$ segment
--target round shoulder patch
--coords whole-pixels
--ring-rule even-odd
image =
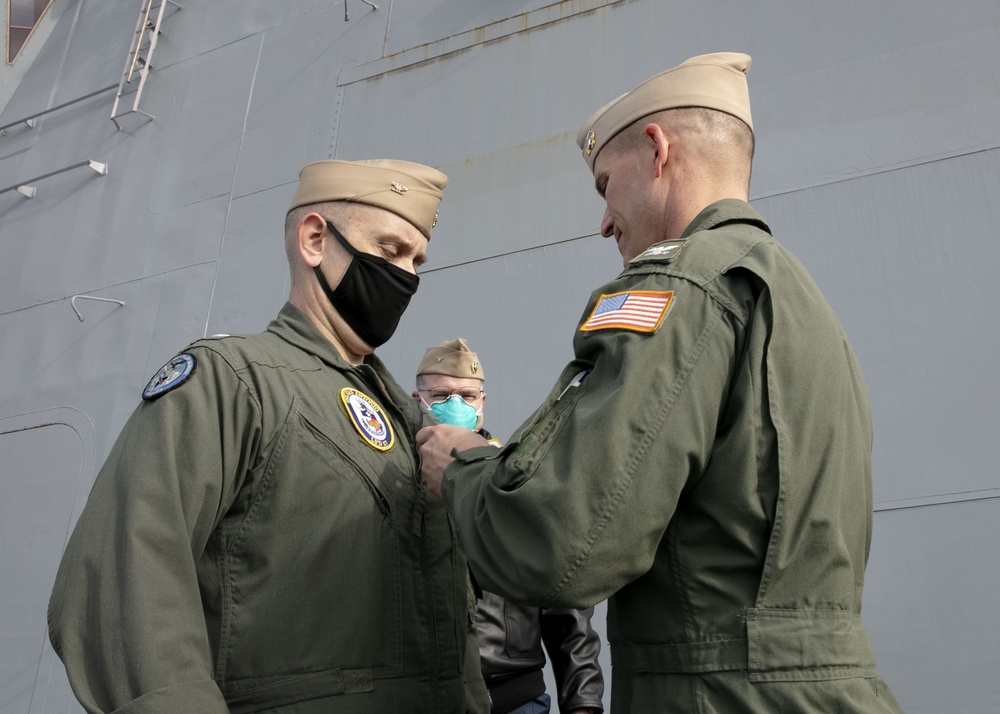
[[[153,377],[146,386],[142,393],[142,398],[146,400],[152,399],[182,384],[193,372],[196,362],[193,355],[186,353],[181,353],[166,363]]]
[[[369,396],[352,388],[344,387],[340,393],[340,397],[355,429],[370,446],[380,451],[386,451],[393,447],[394,437],[391,425],[378,404]]]

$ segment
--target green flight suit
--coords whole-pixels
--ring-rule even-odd
[[[545,402],[501,450],[484,447],[463,451],[447,469],[443,487],[473,571],[483,588],[541,606],[586,607],[608,597],[613,712],[893,712],[900,708],[880,677],[860,614],[863,579],[871,539],[871,422],[867,393],[855,356],[834,314],[803,266],[772,238],[764,221],[746,202],[725,199],[701,211],[680,240],[654,245],[593,295],[574,338],[575,355]]]
[[[352,368],[299,310],[287,304],[263,334],[202,339],[186,349],[195,367],[186,380],[140,404],[124,428],[99,475],[60,565],[49,608],[50,639],[66,666],[73,690],[88,712],[131,714],[275,712],[302,714],[337,712],[466,712],[464,662],[472,662],[472,683],[483,693],[471,616],[468,573],[451,516],[437,499],[429,496],[419,474],[413,436],[423,421],[419,409],[374,356]]]

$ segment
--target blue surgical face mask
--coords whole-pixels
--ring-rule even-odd
[[[432,413],[441,423],[459,426],[470,430],[474,430],[478,422],[480,414],[476,407],[468,403],[460,396],[455,394],[442,401],[427,405]]]

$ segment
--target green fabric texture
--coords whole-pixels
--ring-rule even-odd
[[[352,368],[301,313],[288,304],[263,334],[203,339],[185,349],[196,361],[189,379],[138,407],[124,428],[99,475],[61,563],[50,603],[50,637],[87,712],[173,713],[180,712],[466,712],[464,668],[471,635],[467,568],[450,515],[437,499],[426,497],[412,437],[422,423],[421,411],[374,356]],[[356,427],[341,397],[347,387],[371,397],[394,434],[388,450],[377,449]]]
[[[726,199],[703,210],[678,242],[657,245],[632,261],[618,278],[593,293],[580,321],[581,329],[603,296],[639,291],[670,295],[670,309],[654,333],[627,329],[576,330],[573,360],[563,371],[545,402],[500,451],[480,448],[464,452],[447,468],[442,490],[456,518],[473,573],[484,589],[541,606],[586,607],[609,597],[609,636],[613,661],[612,712],[759,712],[898,711],[898,705],[877,674],[870,645],[859,617],[864,574],[871,539],[871,422],[867,393],[856,358],[837,319],[804,267],[772,237],[764,220],[745,202]]]

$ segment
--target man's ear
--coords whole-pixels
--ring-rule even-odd
[[[299,253],[304,263],[310,268],[314,268],[322,262],[326,225],[325,219],[317,213],[308,213],[298,223],[297,232]]]
[[[668,159],[669,147],[669,142],[661,127],[655,123],[648,123],[644,129],[645,137],[646,141],[650,143],[654,153],[654,163],[653,168],[655,172],[655,177],[659,179]]]
[[[411,397],[418,401],[420,400],[420,396],[419,391],[415,390],[411,392]]]

